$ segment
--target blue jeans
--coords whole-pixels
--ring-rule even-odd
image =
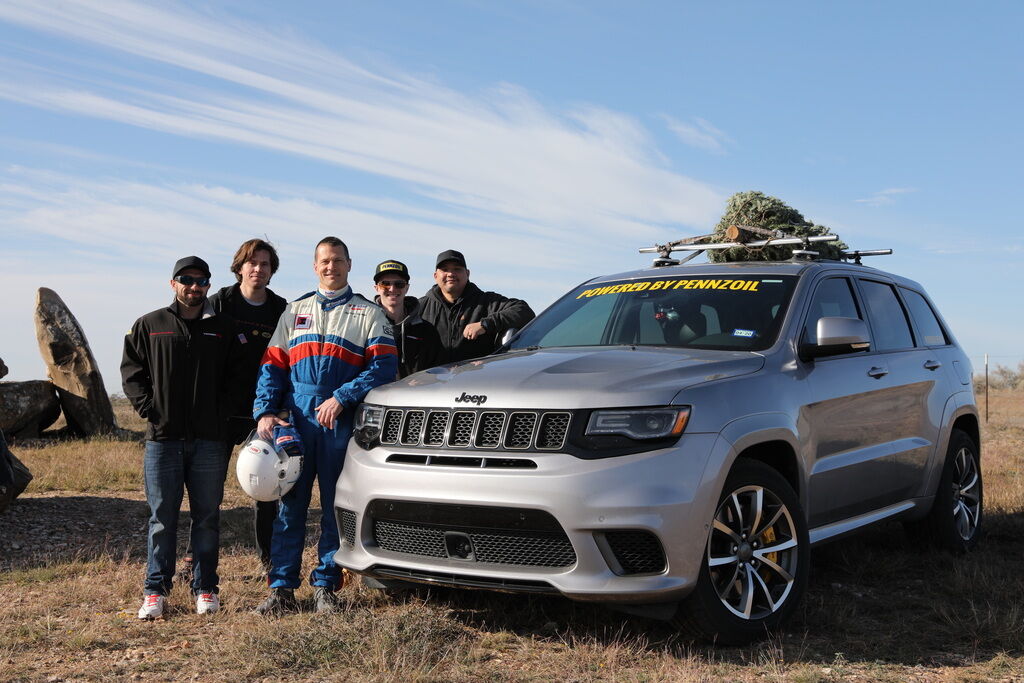
[[[226,442],[197,439],[193,441],[146,441],[144,460],[144,481],[147,500],[151,513],[148,528],[148,555],[145,593],[166,595],[171,591],[176,562],[178,519],[184,491],[187,487],[191,514],[191,545],[193,552],[193,592],[214,592],[218,590],[219,519],[229,452]]]
[[[271,540],[271,569],[267,577],[270,588],[297,588],[301,582],[300,576],[302,555],[305,544],[306,521],[315,479],[319,486],[321,510],[320,526],[321,532],[317,547],[318,563],[309,576],[312,586],[339,589],[342,577],[341,568],[334,563],[334,554],[339,550],[340,540],[333,505],[336,485],[344,464],[347,445],[351,436],[353,411],[346,407],[332,431],[316,423],[314,407],[328,397],[329,393],[322,396],[294,394],[289,401],[293,422],[300,434],[305,452],[301,475],[291,490],[282,497]]]

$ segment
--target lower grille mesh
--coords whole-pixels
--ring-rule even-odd
[[[339,508],[339,527],[342,532],[342,537],[349,546],[354,546],[356,534],[356,514],[349,510]]]
[[[369,505],[366,514],[371,518],[375,542],[382,550],[426,557],[449,558],[463,561],[505,565],[544,567],[565,567],[576,563],[576,556],[569,538],[553,516],[544,511],[514,508],[376,500]],[[453,535],[472,546],[457,554],[449,554]]]
[[[565,535],[533,533],[469,533],[478,561],[499,564],[551,567],[563,567],[571,565],[577,560],[571,545]]]
[[[423,525],[405,524],[382,520],[377,520],[374,524],[374,531],[377,544],[380,548],[391,551],[431,557],[447,557],[443,530],[431,528]]]
[[[466,530],[467,534],[472,543],[477,562],[520,566],[563,567],[571,565],[577,560],[568,538],[564,534],[536,531],[538,532],[491,531],[487,532]],[[428,557],[447,557],[444,528],[407,523],[398,523],[386,520],[375,520],[374,529],[377,545],[384,550]]]

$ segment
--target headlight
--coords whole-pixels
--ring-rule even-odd
[[[383,407],[377,405],[364,403],[358,407],[354,421],[353,434],[358,445],[366,450],[374,446],[380,435],[381,424],[384,412]]]
[[[586,435],[620,435],[639,440],[656,439],[680,436],[684,430],[690,413],[690,407],[678,407],[648,408],[611,410],[597,410],[592,413],[586,430]]]

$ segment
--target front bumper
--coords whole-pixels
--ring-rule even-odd
[[[365,451],[351,442],[335,496],[336,513],[347,515],[349,542],[345,542],[344,524],[338,524],[344,540],[334,559],[339,565],[368,576],[522,592],[557,592],[573,599],[641,604],[677,600],[685,596],[696,582],[721,481],[716,467],[707,465],[723,458],[713,451],[723,443],[713,434],[685,434],[673,447],[639,454],[586,461],[563,453],[523,453],[516,456],[534,461],[535,469],[462,467],[413,464],[427,450],[390,446]],[[459,509],[479,511],[482,507],[495,509],[498,518],[493,527],[512,527],[505,515],[523,510],[522,519],[550,517],[567,539],[574,557],[564,566],[534,566],[457,557],[451,542],[467,528],[457,517]],[[443,511],[422,522],[450,542],[436,557],[384,549],[377,540],[383,500],[394,503],[391,507]],[[625,573],[606,542],[609,533],[625,530],[649,532],[658,538],[664,553],[664,567],[657,572]],[[431,456],[463,456],[464,452],[430,448]]]

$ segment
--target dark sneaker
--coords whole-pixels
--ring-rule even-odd
[[[329,613],[338,611],[339,605],[339,601],[336,592],[326,587],[316,587],[314,594],[314,608],[317,613]]]
[[[287,588],[272,588],[268,597],[255,610],[258,614],[267,615],[282,614],[286,612],[293,612],[298,611],[298,604],[294,596],[294,590]]]

